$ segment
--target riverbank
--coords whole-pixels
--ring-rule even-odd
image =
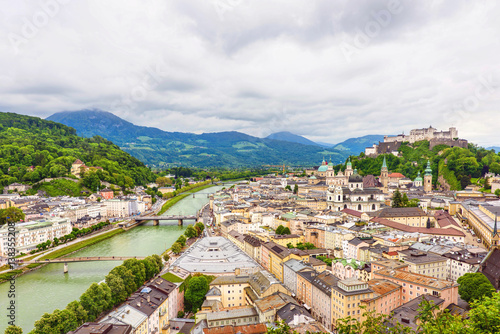
[[[70,245],[44,253],[39,259],[41,260],[58,258],[78,251],[95,244],[112,237],[125,231],[121,229],[112,229],[111,231],[107,231],[91,237],[85,240],[82,240]],[[41,267],[44,264],[29,264],[18,269],[8,271],[0,274],[0,284],[6,282],[12,278],[16,278]],[[32,255],[30,258],[34,258]]]
[[[57,309],[62,309],[69,303],[86,291],[92,283],[102,281],[105,277],[120,262],[106,261],[68,263],[69,273],[63,274],[63,263],[55,263],[45,264],[28,273],[16,278],[17,320],[25,333],[33,329],[33,324],[45,313],[50,313]],[[180,226],[173,224],[162,224],[155,226],[152,222],[148,222],[90,246],[85,247],[66,257],[95,257],[102,256],[145,257],[154,254],[163,254],[185,231],[187,224]],[[164,213],[168,215],[194,215],[209,202],[209,198],[205,195],[194,196],[190,195],[179,201]],[[8,284],[0,284],[0,308],[7,308],[8,299],[2,298],[8,294]],[[213,193],[228,185],[214,184],[212,188],[202,191]],[[5,330],[5,324],[0,321],[0,334]],[[44,253],[36,256],[44,256],[49,254]],[[158,205],[157,210],[162,206]],[[171,258],[170,263],[175,259]]]
[[[160,215],[164,213],[175,204],[184,198],[192,194],[211,187],[216,186],[216,184],[207,184],[189,190],[185,192],[178,194],[170,199],[165,203],[163,205],[159,212],[158,211],[157,215]]]

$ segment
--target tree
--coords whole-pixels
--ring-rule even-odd
[[[186,242],[187,241],[185,236],[183,235],[179,236],[179,237],[176,242],[180,243],[183,246],[185,246]]]
[[[172,184],[172,182],[170,178],[164,177],[159,177],[156,179],[156,183],[161,187],[163,187],[167,184]]]
[[[75,301],[70,302],[66,307],[66,309],[73,313],[75,316],[79,325],[83,324],[87,319],[87,312],[83,307],[80,302],[75,300]]]
[[[491,297],[495,290],[493,286],[489,280],[481,273],[466,273],[466,274],[458,278],[457,283],[459,283],[459,287],[458,291],[461,298],[467,302],[478,300],[484,296]]]
[[[439,333],[441,334],[464,333],[462,319],[460,316],[452,316],[447,309],[440,311],[438,305],[435,305],[434,301],[429,301],[424,297],[419,306],[417,319],[419,322],[418,332],[429,333]]]
[[[276,234],[281,235],[285,233],[283,233],[284,227],[283,225],[279,225],[275,232]]]
[[[2,225],[8,222],[17,222],[25,219],[25,215],[22,211],[22,210],[15,207],[9,207],[9,208],[1,210],[0,211],[0,225]]]
[[[299,188],[297,184],[295,184],[294,187],[293,192],[294,194],[298,194],[298,192]]]
[[[209,286],[207,279],[203,276],[195,276],[190,279],[188,287],[185,293],[185,299],[191,310],[195,312],[202,307],[201,306],[205,298],[206,293],[208,292]]]
[[[409,203],[409,201],[408,197],[406,193],[404,193],[402,197],[401,203],[402,207],[408,207]]]
[[[394,191],[392,207],[395,208],[403,207],[402,206],[402,201],[401,192],[400,194],[399,189],[396,189],[395,193]]]
[[[467,325],[473,329],[469,333],[498,333],[500,328],[500,293],[496,292],[490,297],[484,297],[484,299],[480,300],[473,301],[471,304],[471,310],[468,315],[469,315],[469,322]]]
[[[170,257],[166,252],[163,256],[164,261],[167,262],[169,261]]]
[[[110,273],[105,277],[105,281],[107,285],[108,285],[111,291],[113,305],[117,305],[123,303],[129,295],[127,292],[124,282],[122,278],[114,274]]]
[[[176,254],[179,254],[182,250],[182,245],[180,243],[176,242],[171,246],[171,248],[172,252]]]
[[[135,283],[134,275],[131,270],[124,266],[123,264],[112,269],[108,275],[113,275],[113,274],[122,279],[125,289],[128,295],[132,294],[139,286]]]
[[[203,223],[199,222],[198,221],[195,225],[195,227],[198,227],[199,228],[202,233],[205,227]]]
[[[354,317],[350,316],[338,320],[336,324],[336,329],[338,334],[353,334],[364,333],[368,334],[383,333],[403,334],[408,333],[414,333],[412,329],[401,324],[397,323],[394,327],[390,326],[387,326],[388,315],[381,314],[377,314],[373,311],[363,311],[363,321],[361,322]],[[361,308],[366,309],[363,305]]]
[[[88,321],[92,322],[103,312],[109,310],[113,305],[112,298],[112,294],[110,289],[107,284],[103,283],[100,284],[94,283],[80,296],[80,302],[83,307],[88,313]]]
[[[188,238],[193,238],[197,236],[197,232],[194,228],[193,225],[189,225],[186,229],[185,233],[183,234]]]
[[[71,331],[75,330],[78,326],[78,322],[76,316],[70,311],[66,309],[62,310],[55,309],[52,314],[46,313],[42,316],[42,318],[35,322],[34,329],[31,333],[38,334],[62,334]]]
[[[290,235],[291,233],[290,229],[288,227],[284,227],[283,232],[282,234],[286,235]]]
[[[292,189],[290,185],[288,185],[283,189],[290,191],[292,191]]]
[[[124,261],[123,265],[129,269],[132,273],[134,280],[136,288],[140,287],[144,282],[146,279],[146,269],[143,262],[140,261],[136,259],[129,259],[125,261]]]
[[[494,194],[499,197],[500,197],[500,189],[496,189]]]
[[[486,177],[484,181],[484,186],[482,187],[486,190],[487,190],[491,189],[490,178],[488,177]]]
[[[10,325],[11,326],[7,327],[4,333],[7,334],[21,334],[23,333],[22,328],[18,326]]]

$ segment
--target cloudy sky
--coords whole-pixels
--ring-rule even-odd
[[[457,126],[460,136],[485,146],[500,145],[500,44],[500,5],[495,1],[352,1],[314,0],[310,1],[212,0],[189,1],[123,0],[108,1],[42,0],[0,0],[0,110],[46,117],[58,111],[94,108],[110,111],[138,125],[153,126],[166,130],[198,133],[235,130],[262,137],[276,131],[290,131],[317,141],[335,143],[351,137],[373,134],[395,134],[431,125],[440,129]]]

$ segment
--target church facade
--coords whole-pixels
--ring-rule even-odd
[[[384,193],[379,188],[364,188],[363,181],[363,177],[357,173],[357,170],[352,171],[351,167],[352,174],[347,177],[347,181],[340,181],[342,178],[332,179],[337,181],[340,183],[330,183],[327,192],[327,209],[334,211],[340,211],[344,209],[350,209],[362,212],[371,212],[379,210],[385,199]],[[350,166],[350,161],[347,165]],[[347,174],[348,169],[346,169]]]

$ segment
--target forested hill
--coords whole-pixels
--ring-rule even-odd
[[[443,145],[437,146],[430,150],[428,141],[421,141],[413,144],[403,143],[399,150],[401,157],[397,157],[391,154],[386,154],[387,164],[389,172],[398,172],[413,180],[417,175],[419,171],[423,175],[428,160],[430,161],[433,173],[433,183],[438,184],[438,175],[442,175],[452,190],[462,190],[468,185],[476,179],[484,176],[489,171],[500,174],[500,154],[496,154],[493,150],[488,150],[469,144],[469,148],[450,147]],[[380,155],[376,158],[366,157],[363,152],[359,156],[351,157],[353,168],[357,168],[362,175],[380,175],[384,155]],[[338,165],[336,169],[343,169],[345,165]]]
[[[76,135],[76,130],[62,124],[33,117],[11,113],[0,112],[0,188],[15,182],[19,182],[32,184],[45,178],[51,178],[71,176],[70,171],[72,163],[77,159],[81,160],[88,166],[102,167],[104,169],[95,171],[93,179],[97,176],[100,180],[127,187],[144,184],[154,179],[152,172],[141,162],[127,153],[111,142],[101,137],[83,138]]]
[[[312,166],[320,163],[323,158],[330,159],[337,163],[344,161],[348,152],[325,148],[315,145],[306,145],[299,143],[263,138],[257,138],[237,131],[199,134],[164,131],[156,128],[138,126],[124,120],[111,113],[99,110],[82,110],[67,112],[60,112],[46,118],[75,128],[78,134],[87,137],[98,135],[114,142],[124,150],[147,164],[153,164],[163,166],[210,167],[242,167],[283,164],[297,166]]]

